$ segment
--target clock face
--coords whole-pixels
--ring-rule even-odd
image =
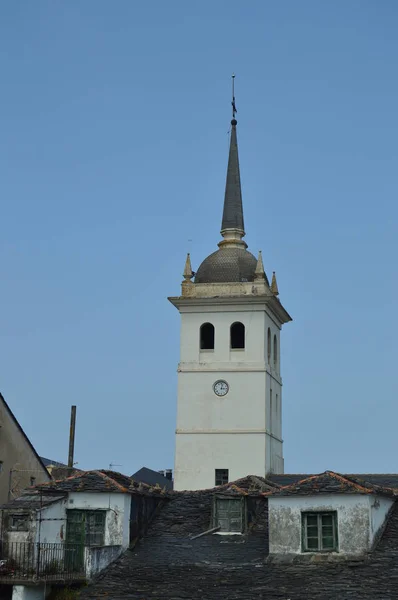
[[[213,388],[214,392],[217,396],[225,396],[228,392],[229,390],[229,386],[227,382],[223,380],[218,380],[213,384]]]

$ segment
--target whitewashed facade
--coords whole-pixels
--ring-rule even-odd
[[[287,496],[269,496],[269,554],[298,554],[303,553],[303,513],[335,513],[337,518],[337,544],[336,553],[343,555],[361,555],[372,550],[373,545],[385,522],[389,510],[394,503],[394,499],[380,495],[358,494],[326,494],[301,496],[297,495]]]

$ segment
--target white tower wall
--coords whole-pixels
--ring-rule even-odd
[[[210,305],[208,300],[192,299],[193,305],[178,306],[181,313],[181,335],[180,362],[178,366],[178,391],[175,464],[174,481],[175,489],[201,489],[215,486],[215,469],[229,469],[229,481],[251,474],[263,476],[270,472],[283,473],[281,393],[282,384],[279,371],[280,323],[264,302],[253,303],[253,298],[249,296],[245,302],[241,298],[238,305],[221,303],[217,298]],[[231,349],[230,326],[237,321],[245,325],[245,349]],[[200,327],[205,323],[211,323],[215,329],[214,349],[200,350]],[[215,394],[213,386],[217,380],[227,381],[230,391],[224,396],[220,397]],[[268,329],[271,336],[271,353],[268,357]],[[274,363],[274,335],[276,339],[277,357]]]

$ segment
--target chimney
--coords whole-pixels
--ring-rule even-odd
[[[74,404],[71,408],[70,432],[69,441],[68,467],[72,470],[74,463],[74,454],[75,438],[76,416],[76,407]]]

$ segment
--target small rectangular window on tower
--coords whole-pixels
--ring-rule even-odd
[[[229,482],[229,470],[227,469],[216,469],[215,472],[215,485],[218,486],[226,484]]]

